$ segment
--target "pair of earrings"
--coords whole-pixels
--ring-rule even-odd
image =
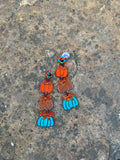
[[[40,91],[44,94],[41,98],[40,96],[40,102],[39,107],[41,111],[39,115],[39,117],[37,121],[37,126],[44,127],[50,127],[54,126],[54,119],[55,115],[54,112],[50,111],[52,109],[53,105],[52,100],[52,96],[50,94],[53,90],[53,84],[50,79],[53,77],[53,73],[51,71],[47,71],[45,74],[45,79],[40,85]],[[58,91],[62,93],[64,93],[66,94],[62,96],[62,102],[64,110],[69,110],[76,107],[79,104],[77,99],[74,94],[75,93],[67,92],[72,89],[73,89],[73,86],[68,76],[68,69],[65,65],[66,59],[69,58],[69,54],[65,52],[65,54],[64,52],[60,58],[58,58],[58,60],[59,64],[55,72],[56,77],[60,78],[59,79],[57,83],[58,85]]]

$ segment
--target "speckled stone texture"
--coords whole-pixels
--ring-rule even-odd
[[[118,0],[0,0],[0,152],[0,160],[120,160],[120,1]],[[55,126],[52,128],[43,128],[37,127],[36,122],[40,112],[39,105],[39,99],[42,95],[39,91],[39,85],[44,78],[45,71],[49,69],[55,72],[57,65],[57,58],[64,52],[70,52],[70,58],[66,64],[69,68],[69,75],[74,86],[73,92],[75,93],[79,101],[80,106],[67,112],[63,110],[61,98],[62,94],[57,92],[57,84],[58,78],[54,77],[52,80],[54,84],[54,90],[52,94],[54,102],[54,106],[53,110],[55,113]]]

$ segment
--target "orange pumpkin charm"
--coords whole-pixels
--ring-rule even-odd
[[[62,78],[67,77],[68,73],[68,68],[66,66],[60,65],[59,65],[56,70],[55,75],[56,73],[56,77]]]
[[[40,97],[40,102],[39,106],[40,110],[50,110],[51,109],[53,105],[52,100],[52,96],[50,95],[46,95],[48,96],[44,96]]]
[[[52,92],[53,90],[53,83],[50,81],[46,79],[46,80],[43,81],[40,86],[40,91],[45,94],[48,94]]]

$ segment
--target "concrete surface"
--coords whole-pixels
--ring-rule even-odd
[[[120,160],[120,1],[118,0],[30,0],[0,0],[0,121],[1,125],[0,130],[0,160]],[[36,126],[36,121],[39,115],[39,99],[42,95],[39,91],[39,84],[44,78],[45,71],[49,69],[55,72],[57,65],[57,58],[65,51],[69,52],[71,56],[65,65],[69,67],[69,75],[74,86],[74,91],[79,101],[80,106],[68,112],[64,111],[62,107],[61,94],[57,92],[57,79],[55,76],[52,80],[54,84],[54,90],[52,94],[54,102],[55,124],[54,128],[40,128]]]

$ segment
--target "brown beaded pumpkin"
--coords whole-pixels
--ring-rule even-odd
[[[48,95],[40,97],[40,102],[39,106],[40,110],[50,110],[53,106],[52,100],[52,96],[51,95]]]
[[[59,80],[58,83],[58,91],[63,93],[69,91],[67,90],[71,90],[73,87],[72,83],[70,81],[69,77],[65,77],[65,78]]]

